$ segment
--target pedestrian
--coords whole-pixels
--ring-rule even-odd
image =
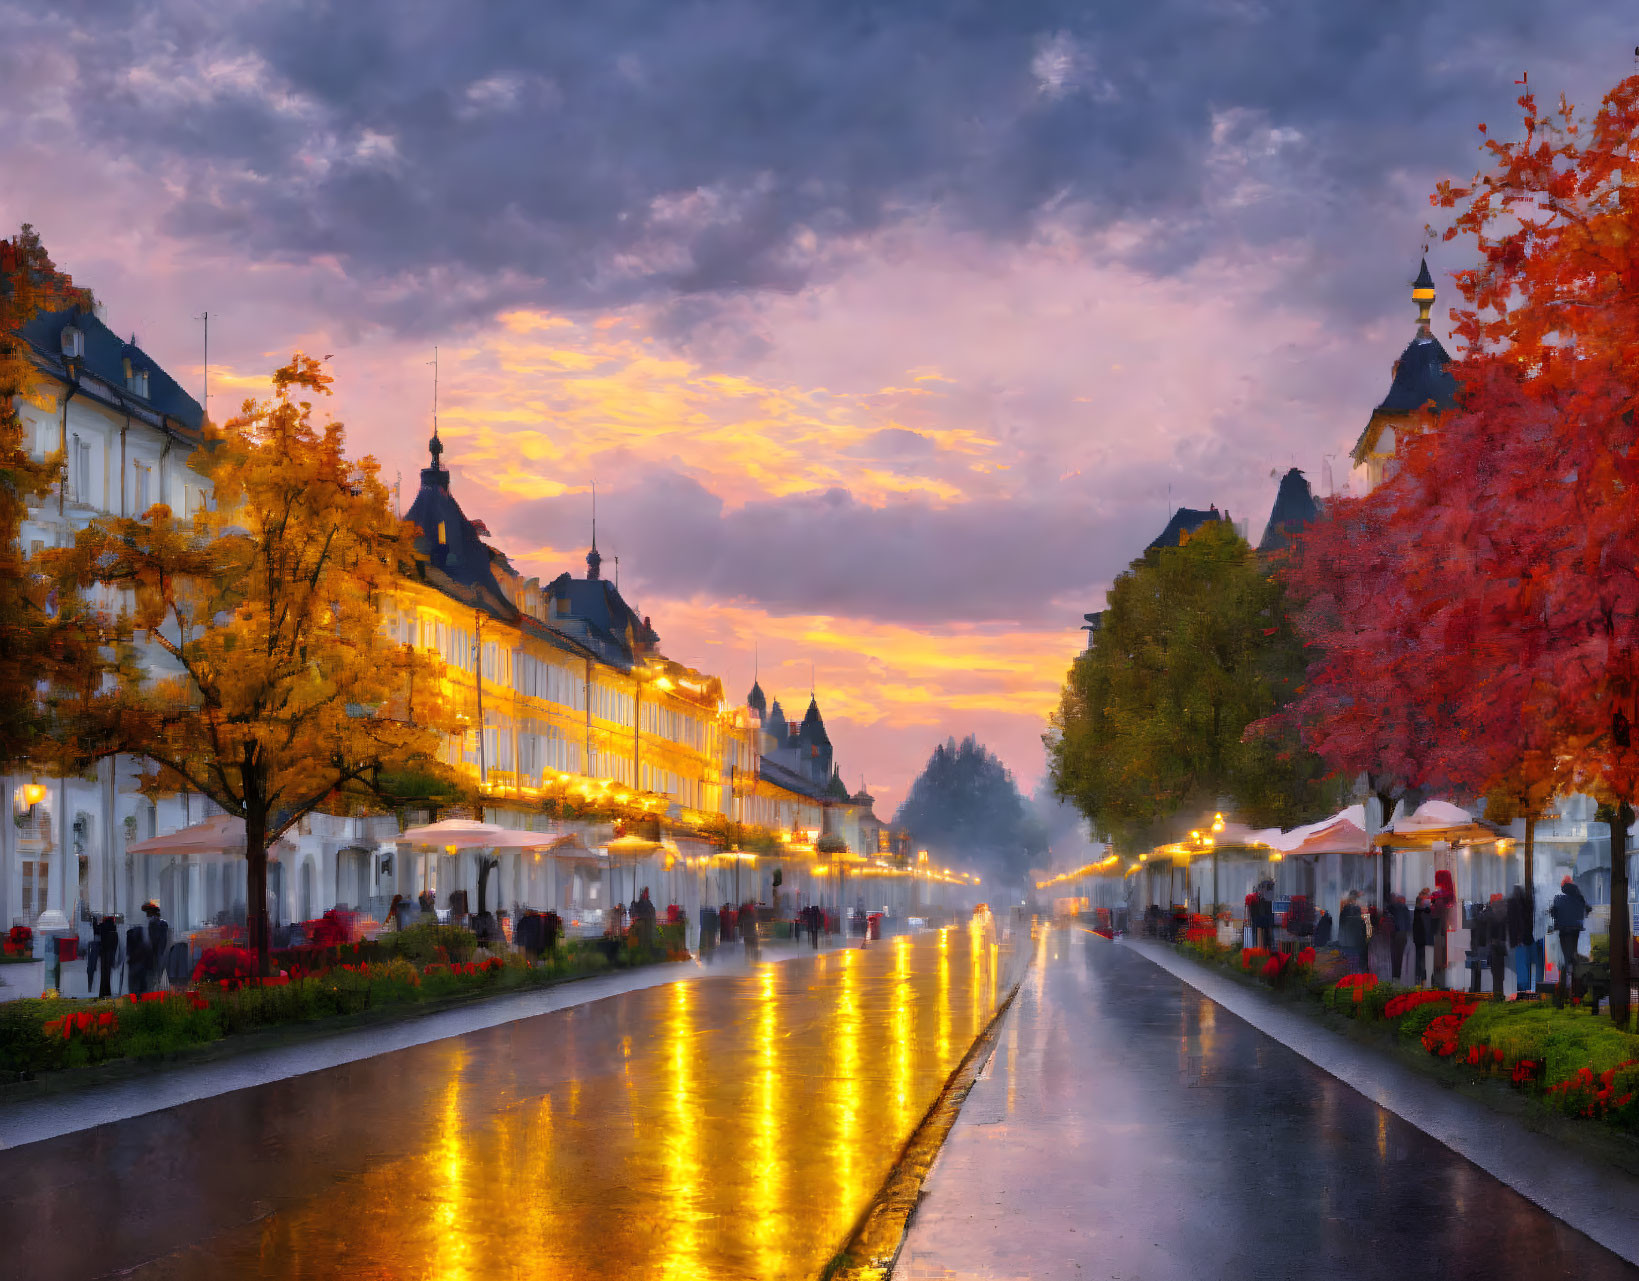
[[[1417,895],[1411,918],[1411,934],[1415,962],[1414,977],[1417,986],[1425,985],[1428,976],[1427,949],[1431,946],[1433,929],[1430,890],[1425,886]]]
[[[1397,983],[1401,980],[1405,955],[1411,941],[1411,914],[1403,894],[1395,893],[1390,896],[1390,903],[1386,913],[1387,927],[1390,931],[1389,939],[1391,968],[1391,980]]]
[[[153,970],[154,986],[158,988],[158,979],[163,977],[163,965],[169,951],[170,941],[170,925],[163,919],[159,904],[152,899],[142,905],[146,923],[148,948]]]
[[[1571,984],[1578,951],[1579,940],[1588,912],[1588,905],[1580,889],[1567,874],[1562,880],[1561,890],[1552,903],[1550,914],[1559,939],[1562,960],[1560,977],[1556,987],[1555,1006],[1563,1006],[1566,993]]]
[[[1332,916],[1329,911],[1323,909],[1316,921],[1313,939],[1313,946],[1317,951],[1328,947],[1332,945],[1334,924]]]
[[[822,910],[816,905],[810,905],[805,911],[806,923],[812,949],[817,951],[822,920]]]
[[[646,949],[653,946],[657,913],[648,887],[643,887],[639,897],[633,904],[633,921],[639,944]]]
[[[719,928],[717,910],[707,903],[700,908],[700,958],[703,963],[709,964],[715,955]]]
[[[1506,901],[1501,893],[1492,893],[1485,910],[1486,920],[1487,960],[1491,972],[1493,1001],[1500,1002],[1504,1000],[1504,976],[1508,954],[1508,913]]]
[[[1338,925],[1338,941],[1340,949],[1350,957],[1356,972],[1365,972],[1367,963],[1366,952],[1368,939],[1366,919],[1359,902],[1359,891],[1351,890],[1346,897],[1340,911]]]
[[[1456,897],[1451,871],[1437,868],[1435,875],[1435,889],[1430,898],[1432,935],[1430,941],[1433,950],[1431,986],[1441,989],[1447,987],[1449,960],[1448,950],[1449,944],[1448,933],[1452,925],[1451,917],[1456,905]]]
[[[744,953],[748,962],[755,959],[757,948],[757,927],[755,906],[748,900],[739,908],[737,924],[744,946]]]
[[[140,925],[132,925],[127,931],[125,945],[127,969],[127,991],[133,995],[143,995],[149,990],[150,974],[152,959],[145,929]]]
[[[1510,893],[1507,904],[1507,940],[1514,964],[1517,997],[1534,991],[1531,973],[1535,950],[1534,927],[1535,912],[1532,893],[1525,884],[1516,884]]]
[[[105,915],[99,923],[96,938],[100,975],[98,992],[100,999],[112,996],[112,977],[119,949],[119,934],[118,923],[114,915]]]

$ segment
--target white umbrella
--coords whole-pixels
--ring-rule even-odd
[[[246,851],[245,825],[243,820],[229,815],[219,815],[178,831],[131,843],[126,847],[129,853],[154,856],[229,855],[245,856]],[[282,838],[269,844],[269,852],[294,849],[293,845]]]
[[[451,819],[403,831],[396,839],[400,843],[439,848],[547,849],[567,839],[562,833],[518,831],[472,820]]]

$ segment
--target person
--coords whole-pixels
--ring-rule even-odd
[[[748,899],[739,909],[737,924],[744,946],[744,953],[747,960],[755,959],[757,944],[757,926],[755,908]]]
[[[1500,893],[1492,893],[1485,910],[1486,922],[1487,958],[1492,980],[1492,992],[1494,1001],[1501,1002],[1504,998],[1504,975],[1508,953],[1508,912],[1504,896]]]
[[[1411,914],[1403,894],[1395,893],[1390,896],[1390,903],[1385,915],[1389,941],[1391,981],[1398,983],[1401,979],[1405,956],[1411,937]]]
[[[817,950],[821,928],[823,924],[823,912],[817,905],[810,905],[805,911],[806,924],[812,949]]]
[[[1507,941],[1513,958],[1518,996],[1535,991],[1532,980],[1532,964],[1535,953],[1534,923],[1535,919],[1533,896],[1527,886],[1522,883],[1514,885],[1507,902]]]
[[[163,963],[169,952],[170,934],[169,924],[163,919],[159,905],[155,900],[148,900],[143,906],[146,922],[147,941],[151,967],[156,971],[154,975],[155,979],[163,977]]]
[[[1433,950],[1431,986],[1441,989],[1446,988],[1449,964],[1448,947],[1448,932],[1451,927],[1451,915],[1457,901],[1451,871],[1437,868],[1435,875],[1435,889],[1430,901],[1431,946]]]
[[[1411,917],[1411,936],[1414,953],[1414,980],[1419,987],[1428,981],[1428,959],[1427,950],[1431,945],[1433,936],[1431,894],[1428,888],[1424,887],[1417,894]]]
[[[1323,909],[1316,922],[1313,938],[1313,946],[1317,951],[1326,948],[1332,944],[1333,938],[1333,918],[1329,911]]]
[[[400,917],[400,910],[404,903],[403,894],[394,894],[386,913],[384,921],[384,928],[390,930],[399,930],[403,928],[403,923]]]
[[[436,894],[430,889],[425,889],[417,897],[417,901],[422,917],[436,917]]]
[[[1562,1006],[1571,983],[1572,975],[1578,953],[1578,943],[1588,912],[1588,905],[1580,889],[1567,874],[1562,880],[1560,892],[1553,901],[1550,912],[1554,927],[1558,934],[1562,959],[1560,976],[1556,987],[1555,1006]]]
[[[152,960],[144,926],[132,925],[127,931],[125,947],[127,967],[127,991],[132,995],[141,996],[149,990],[149,977]]]
[[[710,963],[714,956],[718,940],[719,928],[717,909],[706,903],[700,909],[700,959],[705,963]]]
[[[1364,972],[1366,968],[1366,950],[1368,939],[1366,931],[1366,921],[1360,905],[1358,890],[1351,890],[1347,895],[1340,910],[1338,928],[1338,943],[1341,950],[1351,958],[1357,972]]]
[[[633,904],[633,921],[637,934],[639,943],[646,948],[652,946],[655,934],[656,908],[651,899],[649,888],[644,886],[639,897]]]
[[[105,915],[99,923],[96,938],[100,976],[98,992],[100,999],[112,996],[112,976],[119,948],[119,933],[117,919],[112,915]]]

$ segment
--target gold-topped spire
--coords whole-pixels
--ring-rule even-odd
[[[1430,313],[1436,297],[1433,279],[1429,271],[1425,257],[1422,261],[1419,273],[1413,284],[1412,297],[1418,308],[1418,331],[1420,336],[1431,336],[1431,328]]]

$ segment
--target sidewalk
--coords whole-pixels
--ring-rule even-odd
[[[197,1100],[317,1071],[654,986],[750,973],[740,946],[719,948],[712,963],[666,963],[566,982],[542,989],[508,994],[372,1028],[345,1030],[295,1045],[248,1051],[219,1060],[156,1070],[134,1078],[0,1106],[0,1151]],[[816,955],[805,943],[799,947],[785,941],[763,945],[761,963],[786,962]],[[817,953],[840,950],[840,943]]]
[[[1026,979],[997,1043],[928,1179],[893,1273],[897,1281],[978,1278],[1141,1277],[1147,1280],[1335,1275],[1401,1281],[1423,1276],[1484,1275],[1490,1281],[1543,1276],[1630,1277],[1639,1254],[1639,1225],[1632,1214],[1639,1181],[1582,1158],[1307,1021],[1291,1026],[1225,979],[1220,991],[1164,949],[1109,943],[1086,933],[1056,930],[1047,961]]]

